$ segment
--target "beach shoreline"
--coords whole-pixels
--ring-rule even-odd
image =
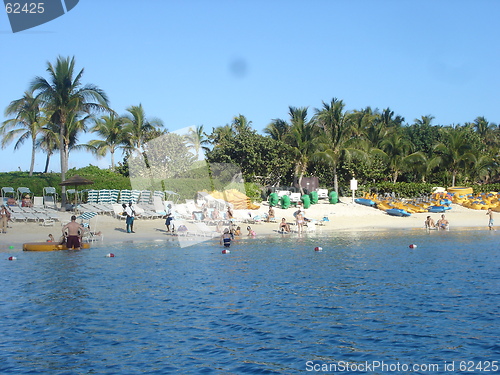
[[[305,210],[305,217],[325,225],[316,225],[316,231],[311,231],[304,227],[304,235],[315,236],[337,232],[351,232],[425,230],[424,221],[429,214],[436,222],[442,214],[432,213],[415,213],[408,217],[397,217],[391,216],[380,210],[351,202],[351,198],[341,198],[341,203],[333,204],[322,201]],[[103,241],[96,241],[94,247],[132,241],[136,243],[163,240],[171,240],[176,237],[166,232],[165,219],[136,219],[134,227],[135,233],[126,233],[125,222],[109,215],[99,215],[90,221],[93,230],[101,231],[103,235]],[[60,221],[51,226],[43,226],[35,222],[11,222],[6,234],[0,234],[0,252],[17,252],[22,251],[22,244],[29,242],[42,242],[47,240],[49,234],[53,234],[56,239],[60,237],[62,225],[70,221],[71,212],[60,212]],[[450,230],[455,231],[484,230],[488,231],[488,218],[485,210],[474,210],[452,203],[452,209],[445,212],[446,217],[450,223]],[[293,208],[283,209],[275,207],[276,224],[263,222],[254,224],[236,220],[236,225],[241,226],[242,238],[247,236],[247,226],[251,226],[257,234],[256,238],[264,236],[278,236],[277,229],[282,217],[289,223],[293,224],[295,220],[293,214],[297,209]],[[236,217],[254,217],[268,212],[267,202],[263,202],[258,210],[238,210]],[[292,231],[291,236],[297,236],[296,226],[292,224]],[[323,222],[323,217],[327,217],[329,221]],[[214,226],[209,227],[215,231]]]

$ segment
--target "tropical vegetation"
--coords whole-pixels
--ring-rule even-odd
[[[215,179],[222,169],[226,173],[233,169],[221,165],[236,166],[247,186],[255,190],[255,186],[265,187],[297,185],[304,192],[301,181],[305,176],[318,176],[320,185],[342,193],[347,193],[349,180],[355,177],[362,189],[373,189],[381,192],[396,191],[404,195],[416,195],[430,191],[432,186],[475,185],[477,190],[493,190],[500,181],[500,127],[481,116],[462,124],[433,124],[433,115],[424,115],[409,122],[389,108],[380,110],[369,107],[348,110],[343,100],[336,98],[322,102],[319,108],[297,107],[290,106],[287,119],[273,119],[265,125],[262,134],[253,128],[253,123],[242,114],[238,114],[228,123],[212,128],[210,132],[202,125],[194,125],[184,137],[168,131],[160,119],[148,117],[142,104],[129,106],[122,116],[109,107],[109,101],[104,91],[94,84],[83,84],[83,69],[77,71],[74,58],[58,57],[55,64],[47,63],[48,79],[36,77],[21,98],[12,101],[5,109],[6,120],[0,126],[2,148],[15,140],[15,150],[28,139],[32,145],[32,157],[29,175],[43,176],[34,172],[35,149],[39,149],[46,154],[45,174],[52,154],[59,151],[61,167],[60,180],[67,177],[69,156],[72,150],[84,149],[99,157],[111,156],[111,164],[106,176],[117,175],[131,177],[141,181],[141,188],[166,188],[183,190],[190,175],[202,174],[204,179]],[[84,145],[78,142],[79,136],[88,130],[96,137]],[[124,160],[115,163],[118,151]]]

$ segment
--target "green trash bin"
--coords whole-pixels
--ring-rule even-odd
[[[269,204],[272,207],[278,206],[277,205],[279,201],[279,198],[277,193],[271,193],[268,198]]]
[[[329,194],[329,201],[331,204],[335,204],[338,203],[338,196],[337,192],[333,191],[332,190]]]
[[[282,209],[286,209],[290,207],[291,203],[290,204],[290,199],[288,195],[285,195],[281,197],[280,204]]]
[[[306,209],[310,207],[311,203],[311,201],[309,195],[305,194],[303,196],[302,194],[301,200],[303,204],[303,208]]]
[[[310,198],[311,204],[315,204],[318,203],[319,198],[318,197],[318,192],[316,191],[314,191],[309,194]]]

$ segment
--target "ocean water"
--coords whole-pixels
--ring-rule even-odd
[[[0,252],[0,374],[216,374],[401,373],[499,373],[500,359],[500,250],[498,232],[478,231],[426,232],[421,231],[364,232],[266,237],[244,238],[233,243],[230,254],[222,254],[216,239],[183,249],[170,240],[138,244],[131,242],[109,245],[104,244],[82,251],[36,252],[17,253],[17,261],[7,261],[9,254]],[[323,252],[313,251],[316,246],[322,246]],[[112,251],[114,258],[105,257]]]

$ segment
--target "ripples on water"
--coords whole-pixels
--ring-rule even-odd
[[[0,260],[0,275],[3,287],[0,299],[1,329],[0,374],[137,374],[141,373],[220,374],[285,374],[308,373],[306,363],[329,364],[341,361],[352,363],[379,361],[387,363],[438,363],[442,374],[444,361],[491,361],[500,359],[499,265],[498,234],[478,231],[457,233],[346,233],[329,236],[242,239],[233,244],[231,254],[223,255],[215,241],[180,249],[173,242],[127,243],[77,252],[17,253],[18,261]],[[314,246],[323,246],[323,252],[314,252]],[[104,257],[110,251],[116,254],[115,258]],[[412,243],[419,245],[415,250],[407,247]]]

